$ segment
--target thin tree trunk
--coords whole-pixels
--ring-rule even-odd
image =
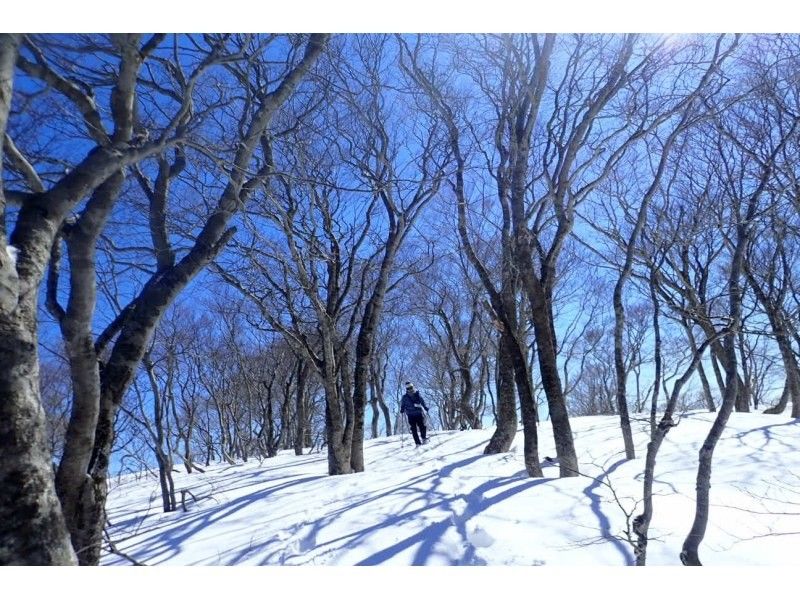
[[[745,349],[744,332],[740,329],[737,338],[740,355],[740,359],[742,374],[739,383],[739,392],[737,393],[735,409],[736,412],[749,412],[752,395],[752,379],[750,369],[746,360]]]
[[[703,355],[710,341],[706,341],[700,348],[694,351],[692,362],[673,388],[660,423],[651,432],[651,439],[647,447],[645,463],[643,489],[643,512],[633,519],[633,529],[636,539],[635,553],[637,567],[646,565],[648,539],[649,529],[654,512],[653,501],[653,486],[655,478],[655,472],[656,458],[664,439],[671,428],[677,425],[673,419],[674,411],[683,388],[690,378],[701,361]]]
[[[296,404],[296,426],[294,438],[294,447],[295,455],[299,456],[303,454],[303,450],[305,445],[308,415],[307,414],[307,387],[308,367],[303,359],[297,358],[297,365]]]
[[[651,439],[654,435],[656,430],[656,422],[661,383],[662,371],[662,343],[660,325],[660,305],[656,288],[657,283],[656,278],[656,273],[651,271],[649,281],[649,287],[651,299],[653,306],[654,355],[654,372],[653,393],[651,402],[650,419],[650,433]]]
[[[784,368],[786,380],[783,393],[778,404],[764,411],[765,414],[779,414],[784,411],[790,398],[793,404],[792,417],[800,417],[800,368],[791,345],[791,336],[788,330],[788,323],[780,306],[775,304],[759,285],[746,263],[745,269],[749,282],[768,317],[774,335],[775,341],[778,346]]]
[[[378,426],[380,418],[380,415],[378,407],[378,400],[374,382],[371,379],[370,384],[370,404],[372,412],[371,423],[371,438],[374,439],[378,437]]]
[[[765,414],[782,414],[788,404],[789,398],[791,393],[790,390],[790,382],[788,376],[787,376],[781,396],[778,403],[774,406],[764,411]]]
[[[525,353],[519,343],[514,342],[515,347],[511,347],[513,354],[513,361],[516,386],[518,390],[520,402],[524,435],[524,443],[523,458],[526,470],[530,477],[544,477],[538,453],[537,407],[530,383],[530,377]]]
[[[164,512],[173,512],[176,507],[176,499],[174,491],[174,483],[172,477],[172,462],[171,451],[164,449],[164,426],[163,415],[165,407],[163,394],[158,385],[154,370],[154,366],[148,354],[143,360],[148,376],[152,393],[153,421],[155,429],[152,437],[154,444],[154,450],[159,470],[159,478],[162,495],[162,500]]]
[[[266,412],[264,425],[266,429],[266,441],[267,457],[271,458],[277,455],[276,448],[274,422],[273,397],[273,388],[275,380],[275,372],[273,372],[272,377],[269,382],[261,381],[266,393]]]
[[[739,394],[739,377],[737,369],[736,340],[742,317],[742,292],[740,282],[745,254],[749,240],[749,226],[755,212],[758,198],[767,182],[767,177],[764,173],[759,187],[749,199],[747,213],[743,221],[737,222],[737,241],[732,259],[728,282],[730,327],[724,340],[724,352],[727,364],[726,370],[725,391],[720,409],[709,433],[700,450],[696,486],[696,504],[695,517],[691,528],[684,542],[680,556],[681,562],[685,565],[696,566],[702,564],[699,558],[699,546],[704,538],[708,520],[710,504],[710,483],[714,450],[725,428],[730,415],[734,408]]]
[[[711,413],[716,412],[716,407],[711,390],[710,384],[702,364],[701,362],[698,366],[698,371],[702,386],[707,408]]]
[[[546,395],[561,477],[571,477],[579,475],[579,467],[568,415],[565,398],[563,394],[557,363],[555,340],[552,335],[552,324],[546,303],[537,301],[531,308],[535,311],[532,315],[536,336],[538,360],[542,386]]]
[[[68,250],[70,271],[69,300],[65,311],[57,302],[60,235],[56,237],[48,282],[48,308],[60,324],[69,362],[73,394],[71,413],[65,439],[64,451],[56,475],[56,487],[70,535],[79,535],[83,525],[80,504],[85,485],[90,482],[88,468],[94,446],[94,433],[96,428],[100,401],[100,374],[92,327],[96,301],[96,274],[95,251],[98,236],[104,227],[124,182],[124,174],[120,170],[96,189],[76,223],[62,227]],[[80,551],[81,545],[75,545],[76,551]],[[82,562],[82,552],[77,553]]]

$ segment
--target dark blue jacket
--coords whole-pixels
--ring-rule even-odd
[[[421,415],[423,407],[428,412],[428,408],[418,391],[414,391],[412,395],[407,392],[403,395],[401,403],[401,413],[405,413],[409,416]]]

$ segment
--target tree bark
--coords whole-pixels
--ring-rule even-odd
[[[777,346],[778,346],[784,368],[786,380],[781,399],[777,405],[764,411],[767,414],[779,414],[783,412],[788,403],[788,398],[792,399],[792,417],[800,417],[800,367],[791,345],[791,335],[789,331],[789,325],[781,306],[772,301],[768,295],[761,287],[755,277],[749,264],[745,264],[744,269],[750,283],[769,320]]]
[[[393,225],[387,239],[378,276],[365,308],[361,322],[356,343],[353,397],[354,420],[353,441],[351,452],[351,467],[354,472],[364,472],[364,459],[363,450],[367,387],[370,374],[370,363],[373,358],[376,331],[380,322],[389,281],[389,276],[397,254],[408,227],[404,215],[391,213],[393,207],[387,202],[386,207],[390,214],[390,221]]]
[[[790,395],[791,395],[790,388],[790,384],[787,376],[784,386],[780,399],[776,405],[764,411],[765,414],[782,414],[788,404]]]
[[[509,450],[516,434],[518,422],[516,404],[512,350],[508,345],[514,341],[507,335],[500,335],[497,357],[497,377],[496,381],[497,393],[497,405],[496,428],[494,433],[484,450],[484,454],[495,454],[505,452]]]
[[[308,367],[304,360],[298,357],[297,360],[297,381],[295,390],[296,394],[296,426],[293,443],[295,455],[299,456],[303,454],[303,450],[305,446],[306,433],[308,425],[307,402],[307,389]]]
[[[635,553],[637,566],[644,566],[646,563],[649,527],[654,513],[653,500],[653,486],[655,478],[655,472],[656,458],[664,439],[671,428],[677,425],[673,419],[674,411],[683,388],[693,374],[696,368],[700,363],[703,355],[710,341],[706,341],[699,349],[694,350],[692,360],[686,371],[675,384],[666,406],[664,414],[657,427],[652,428],[651,439],[647,447],[645,463],[643,489],[643,512],[633,519],[633,529],[636,539]]]
[[[73,396],[71,412],[65,440],[64,450],[56,475],[56,487],[70,535],[77,536],[84,525],[80,511],[81,497],[89,480],[87,472],[93,449],[100,401],[100,378],[99,361],[95,348],[92,327],[96,301],[96,273],[95,250],[98,236],[104,227],[124,181],[124,173],[118,171],[98,187],[76,223],[65,223],[62,228],[67,247],[70,270],[69,299],[66,310],[62,310],[57,301],[59,251],[55,251],[51,260],[48,284],[48,307],[59,323],[69,362]],[[62,242],[58,236],[55,243]]]
[[[40,231],[30,226],[32,243],[13,243],[20,252],[15,263],[7,252],[5,225],[6,202],[0,187],[0,212],[3,216],[0,232],[0,364],[0,444],[3,452],[0,465],[0,565],[74,565],[76,559],[55,490],[50,453],[47,443],[45,415],[41,405],[37,342],[37,294],[55,231],[55,225],[46,226]],[[22,36],[17,34],[0,34],[0,138],[4,138],[10,109],[15,64]],[[0,146],[0,173],[3,165],[3,150]]]
[[[696,504],[695,517],[691,528],[684,542],[680,556],[681,561],[684,565],[697,566],[702,564],[699,557],[699,547],[704,537],[708,521],[710,505],[710,493],[713,453],[736,403],[740,392],[736,350],[736,340],[742,319],[742,292],[740,280],[742,275],[744,259],[750,240],[750,227],[757,208],[759,198],[768,183],[771,165],[763,168],[759,185],[749,198],[747,204],[746,214],[742,215],[737,205],[736,241],[728,278],[728,290],[729,294],[728,313],[730,323],[724,341],[724,355],[727,362],[726,369],[725,391],[720,409],[710,431],[699,452],[699,457],[696,488]],[[782,141],[774,151],[773,159],[783,144]]]

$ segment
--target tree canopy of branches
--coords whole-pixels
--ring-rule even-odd
[[[680,558],[696,565],[709,516],[712,455],[729,417],[755,408],[800,417],[799,253],[800,39],[797,35],[491,34],[448,35],[324,34],[4,34],[0,36],[0,210],[0,564],[98,564],[102,553],[108,476],[131,467],[157,468],[165,511],[178,507],[171,472],[176,462],[193,474],[214,460],[269,459],[282,450],[327,450],[330,476],[365,471],[365,437],[397,433],[393,415],[404,381],[414,379],[444,429],[495,428],[484,453],[511,451],[520,421],[526,474],[542,477],[539,429],[549,419],[561,477],[581,474],[569,418],[600,414],[618,415],[625,458],[633,459],[636,420],[650,432],[643,474],[643,510],[634,523],[638,564],[646,563],[658,451],[681,410],[690,406],[718,412],[698,456],[697,509]]]

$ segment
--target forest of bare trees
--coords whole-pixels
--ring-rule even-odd
[[[201,475],[211,463],[270,459],[280,451],[325,451],[329,476],[365,471],[364,440],[397,433],[403,383],[411,379],[427,400],[433,425],[444,430],[495,429],[485,454],[507,452],[517,437],[528,476],[543,476],[539,424],[550,421],[560,477],[581,476],[569,418],[612,414],[620,420],[619,451],[642,462],[642,510],[634,520],[637,564],[645,565],[659,447],[682,413],[695,408],[717,413],[698,455],[696,510],[679,557],[695,566],[708,522],[714,449],[730,416],[754,410],[800,418],[800,278],[793,277],[800,251],[800,35],[396,34],[0,34],[0,209],[0,564],[98,564],[103,553],[108,479],[120,473],[149,470],[159,481],[164,512],[180,507],[173,471]],[[645,455],[635,453],[631,427],[640,423],[651,432]]]

